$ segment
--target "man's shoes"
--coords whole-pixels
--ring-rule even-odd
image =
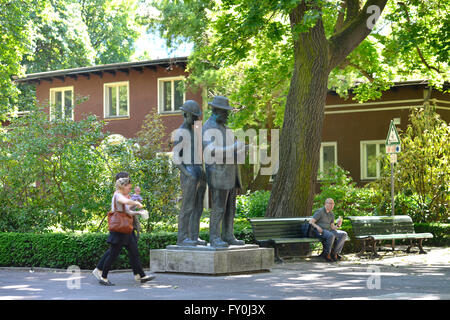
[[[97,280],[101,280],[101,271],[97,268],[95,268],[92,272],[92,273]]]
[[[332,250],[331,253],[331,259],[334,261],[340,261],[342,260],[342,256],[334,252],[334,250]]]
[[[245,242],[243,240],[239,240],[234,237],[230,238],[224,238],[223,240],[230,245],[245,245]]]
[[[330,262],[334,262],[334,260],[332,259],[330,254],[322,256],[324,257],[325,261]]]
[[[218,238],[216,238],[210,241],[210,246],[212,247],[221,248],[225,248],[229,246],[230,245],[226,242],[222,241],[222,239]]]
[[[181,241],[177,242],[177,245],[180,246],[195,246],[197,245],[197,241],[196,240],[192,240],[188,238],[186,238]]]
[[[101,278],[99,281],[100,284],[106,286],[113,286],[116,285],[112,283],[107,279]]]

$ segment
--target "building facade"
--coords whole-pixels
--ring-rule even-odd
[[[185,100],[193,99],[202,105],[202,95],[200,90],[194,91],[188,90],[184,91],[184,81],[187,76],[186,70],[187,58],[166,59],[104,65],[91,67],[62,70],[31,74],[15,81],[35,84],[38,104],[43,105],[51,118],[60,117],[67,117],[77,121],[90,114],[95,114],[100,120],[105,120],[107,124],[105,128],[108,132],[121,135],[128,138],[134,137],[141,128],[145,117],[149,112],[157,110],[161,117],[166,130],[165,138],[167,143],[171,132],[180,126],[183,121],[182,113],[179,109]],[[168,148],[168,143],[163,144]]]
[[[161,115],[166,131],[164,151],[170,151],[169,140],[171,132],[180,126],[183,120],[182,114],[179,109],[185,100],[193,99],[206,108],[201,91],[183,91],[183,82],[187,75],[186,71],[187,57],[114,64],[31,74],[16,81],[35,84],[38,103],[46,105],[50,117],[67,117],[78,120],[88,114],[94,114],[107,122],[106,130],[129,138],[134,137],[141,128],[145,117],[150,111],[155,110]],[[446,122],[450,122],[450,96],[429,88],[426,80],[397,82],[377,100],[361,103],[354,101],[351,92],[347,99],[340,98],[333,90],[328,92],[326,101],[319,170],[324,172],[332,165],[338,165],[349,171],[354,181],[361,186],[380,177],[381,168],[378,156],[385,152],[385,141],[391,120],[395,121],[398,129],[405,131],[411,110],[427,103],[436,107],[437,111]],[[71,107],[76,105],[72,112]]]
[[[380,163],[377,159],[380,154],[385,153],[385,143],[391,119],[396,125],[398,130],[405,131],[409,122],[409,116],[412,109],[422,107],[427,103],[435,107],[442,119],[449,123],[450,119],[450,95],[429,88],[426,80],[397,82],[390,90],[384,92],[380,99],[360,104],[352,99],[354,95],[350,94],[348,99],[342,99],[334,91],[329,91],[326,101],[325,114],[320,157],[320,167],[322,171],[332,164],[337,164],[350,172],[353,179],[359,185],[363,185],[380,177]]]

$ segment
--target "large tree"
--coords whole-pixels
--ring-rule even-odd
[[[10,76],[16,74],[23,74],[24,71],[20,63],[23,55],[27,50],[28,40],[27,35],[31,31],[27,23],[30,10],[32,6],[31,1],[22,1],[18,0],[12,1],[0,0],[0,37],[1,41],[0,50],[0,122],[6,119],[6,114],[12,111],[11,106],[13,102],[17,97],[19,92],[12,82]]]
[[[138,6],[138,0],[20,0],[0,0],[0,26],[2,45],[0,49],[0,120],[5,119],[7,115],[14,111],[28,110],[34,102],[34,87],[26,84],[15,85],[11,80],[11,76],[20,76],[24,73],[31,73],[109,63],[125,62],[130,60],[135,51],[135,41],[141,33]]]
[[[443,52],[448,46],[444,19],[437,18],[439,14],[436,1],[408,0],[401,4],[392,0],[389,15],[385,16],[388,31],[378,30],[369,37],[388,0],[368,0],[364,3],[358,0],[260,1],[241,0],[207,1],[202,0],[182,1],[153,1],[152,6],[157,9],[150,16],[149,22],[172,46],[187,40],[194,43],[194,51],[190,60],[191,74],[190,81],[214,88],[213,92],[230,94],[233,103],[239,110],[233,118],[238,126],[247,125],[270,127],[269,123],[281,123],[280,164],[274,183],[267,216],[287,216],[310,215],[313,201],[313,187],[316,179],[327,88],[333,88],[343,95],[357,82],[364,82],[352,90],[359,101],[379,98],[382,90],[386,90],[397,75],[406,75],[406,71],[429,78],[439,87],[448,77],[448,65]],[[408,21],[407,12],[416,16]],[[433,37],[424,41],[428,31]],[[285,96],[284,87],[290,87]]]

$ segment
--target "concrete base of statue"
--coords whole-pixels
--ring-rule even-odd
[[[261,248],[256,245],[246,245],[238,246],[232,245],[227,248],[218,248],[212,247],[208,244],[207,246],[185,246],[171,245],[166,247],[166,249],[158,249],[150,250],[150,272],[163,272],[182,273],[199,274],[216,275],[240,273],[268,271],[273,266],[274,260],[274,252],[273,248]]]

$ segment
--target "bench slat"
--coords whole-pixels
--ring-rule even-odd
[[[354,234],[356,239],[365,239],[372,238],[375,240],[384,240],[407,239],[420,239],[433,238],[432,233],[423,233],[419,234],[415,233],[412,219],[408,216],[369,216],[365,217],[348,217],[351,221]]]

